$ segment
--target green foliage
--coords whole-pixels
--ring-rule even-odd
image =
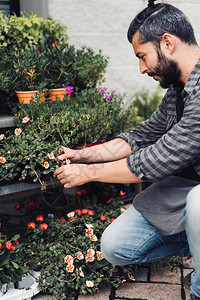
[[[138,111],[138,116],[143,117],[145,121],[147,119],[148,119],[157,108],[161,101],[162,97],[160,88],[158,88],[154,93],[150,95],[149,91],[143,91],[135,95],[134,106],[137,107]]]
[[[35,265],[40,266],[40,273],[39,282],[41,290],[45,292],[52,293],[56,299],[74,299],[74,295],[81,294],[95,293],[103,282],[112,284],[113,286],[117,287],[125,281],[133,279],[131,267],[124,268],[114,267],[103,258],[100,249],[100,239],[102,234],[105,229],[115,218],[121,214],[122,203],[120,198],[116,199],[111,199],[107,205],[103,205],[97,202],[95,197],[93,196],[84,196],[81,207],[69,213],[64,214],[62,218],[42,216],[39,219],[32,216],[27,223],[20,225],[24,232],[24,241],[26,241],[27,245],[23,252],[24,262],[30,269]],[[25,226],[30,228],[25,231]]]
[[[59,41],[61,43],[67,41],[66,27],[57,21],[53,20],[50,18],[44,19],[40,17],[33,13],[31,13],[26,16],[23,14],[19,17],[12,15],[8,18],[1,10],[0,15],[0,34],[0,51],[7,49],[9,53],[14,52],[21,49],[27,49],[32,46],[36,46],[40,48],[48,44],[50,47],[52,43]]]
[[[66,95],[64,101],[48,102],[44,104],[37,100],[28,106],[20,105],[15,114],[16,125],[18,130],[7,132],[0,142],[1,150],[0,148],[1,168],[0,181],[6,180],[9,181],[18,178],[18,180],[26,180],[30,176],[34,182],[39,180],[43,187],[43,174],[52,173],[58,165],[56,159],[50,159],[47,155],[53,152],[55,157],[58,151],[61,146],[74,147],[83,146],[88,143],[93,143],[103,141],[124,131],[124,128],[130,112],[122,110],[122,102],[123,98],[115,93],[109,91],[105,94],[101,92],[98,88],[89,88],[81,91],[76,91],[71,96],[71,101]],[[48,164],[46,170],[44,164],[46,161]],[[111,98],[107,100],[106,96]],[[20,133],[17,136],[16,132]]]
[[[15,235],[10,239],[0,233],[0,290],[1,288],[3,283],[11,283],[21,279],[23,275],[27,270],[22,262],[22,255],[20,254],[24,246],[23,244],[18,242],[18,240],[20,236],[17,234]]]

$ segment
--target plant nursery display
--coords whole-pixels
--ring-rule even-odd
[[[104,204],[99,203],[93,194],[87,194],[87,189],[80,188],[77,194],[79,198],[79,204],[71,211],[62,212],[63,215],[50,214],[44,211],[40,207],[29,209],[30,214],[27,213],[23,221],[18,224],[17,231],[23,232],[23,239],[26,246],[21,252],[23,256],[23,263],[30,269],[35,269],[40,270],[40,276],[38,280],[41,291],[52,294],[57,300],[68,299],[74,299],[79,294],[96,293],[102,284],[110,284],[117,287],[127,280],[134,280],[131,267],[124,268],[113,266],[105,260],[101,252],[100,245],[100,240],[102,233],[107,226],[114,221],[116,217],[125,211],[122,200],[123,196],[119,196],[117,199],[111,198]]]

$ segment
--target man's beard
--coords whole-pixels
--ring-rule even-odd
[[[160,49],[159,49],[157,53],[158,53],[158,63],[156,67],[155,68],[153,73],[148,73],[149,76],[153,76],[155,75],[161,78],[160,82],[160,86],[163,88],[168,88],[172,85],[176,88],[183,87],[183,83],[180,82],[181,72],[177,63],[177,62],[174,61],[166,58],[164,54],[162,53]]]

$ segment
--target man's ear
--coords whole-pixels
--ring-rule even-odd
[[[174,36],[168,33],[164,33],[161,40],[161,49],[162,49],[164,53],[172,54],[174,52],[175,48],[175,41]]]

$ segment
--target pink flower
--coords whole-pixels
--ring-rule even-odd
[[[67,86],[65,87],[66,91],[66,95],[72,95],[70,94],[74,91],[72,86]]]
[[[0,157],[0,163],[5,163],[6,161],[7,160],[3,157]]]
[[[111,91],[110,89],[111,93],[116,93],[116,90],[111,89]]]
[[[93,281],[87,280],[86,282],[86,286],[90,288],[93,287],[94,287],[94,285]]]
[[[20,135],[22,131],[21,128],[16,128],[14,132],[15,132],[15,135],[19,136]]]
[[[71,263],[69,263],[66,268],[67,272],[72,273],[74,270],[75,266]]]
[[[43,165],[45,169],[48,169],[49,168],[49,164],[46,160]]]
[[[100,87],[101,94],[102,93],[106,93],[106,89],[102,87]]]
[[[5,139],[5,135],[3,134],[1,134],[0,137],[0,141],[3,141],[1,140]]]
[[[26,117],[24,117],[22,121],[22,123],[28,123],[30,120],[30,118]]]
[[[105,99],[111,99],[113,97],[111,95],[107,95],[106,94]]]
[[[71,255],[67,255],[66,257],[65,255],[64,261],[68,264],[73,264],[73,257]]]

